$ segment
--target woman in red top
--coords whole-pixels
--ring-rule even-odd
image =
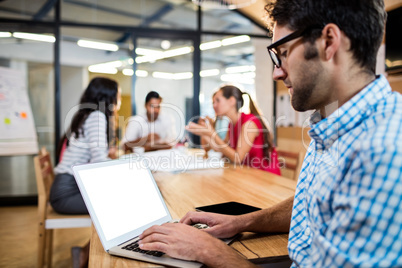
[[[224,85],[216,93],[214,97],[213,105],[217,116],[226,116],[230,119],[229,130],[224,141],[216,134],[213,124],[213,120],[208,117],[204,120],[199,121],[199,124],[190,122],[186,129],[194,134],[198,135],[214,150],[220,152],[232,162],[236,164],[245,164],[249,166],[280,175],[277,155],[269,132],[249,94],[241,91],[239,88],[231,85]],[[239,110],[244,104],[243,95],[248,95],[250,102],[249,106],[251,114],[240,113]]]

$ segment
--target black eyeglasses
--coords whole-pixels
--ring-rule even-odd
[[[302,36],[308,31],[312,29],[320,29],[324,27],[318,25],[314,25],[309,27],[303,28],[292,33],[286,36],[274,43],[267,47],[268,52],[274,65],[278,68],[282,67],[281,66],[281,60],[275,49],[277,47],[285,43]]]

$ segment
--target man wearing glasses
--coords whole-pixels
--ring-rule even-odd
[[[273,43],[267,48],[274,65],[273,76],[275,80],[282,80],[289,89],[292,105],[296,111],[316,110],[310,120],[311,129],[309,133],[312,139],[307,152],[299,178],[295,196],[270,208],[239,216],[228,216],[190,211],[179,223],[151,227],[141,235],[141,249],[162,251],[174,257],[202,262],[211,267],[246,267],[252,265],[227,246],[212,237],[229,237],[240,232],[289,232],[288,252],[294,266],[309,267],[402,267],[402,96],[392,91],[384,76],[375,76],[376,55],[383,38],[386,15],[383,0],[278,0],[265,6],[273,27]],[[187,225],[202,222],[211,227],[200,231]]]

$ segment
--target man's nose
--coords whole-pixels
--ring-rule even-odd
[[[281,67],[280,68],[274,67],[273,75],[273,79],[277,81],[280,80],[285,80],[287,76],[287,74],[285,70]]]

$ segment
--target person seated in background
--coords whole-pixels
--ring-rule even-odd
[[[280,175],[280,171],[277,154],[269,131],[261,115],[249,94],[232,85],[224,85],[215,93],[213,105],[217,116],[226,116],[230,120],[229,129],[224,140],[216,133],[212,119],[208,118],[204,120],[200,120],[198,124],[190,122],[186,129],[192,133],[201,136],[207,146],[215,151],[220,152],[232,162],[236,164],[245,164],[249,166]],[[247,95],[249,99],[250,114],[240,113],[239,110],[244,104],[243,95]]]
[[[153,90],[146,95],[145,102],[146,114],[142,115],[137,115],[130,117],[123,137],[121,143],[124,151],[131,153],[135,147],[144,147],[145,151],[152,151],[160,149],[171,149],[177,138],[175,127],[171,118],[160,112],[162,99],[158,93]]]
[[[198,122],[199,124],[203,124],[205,119],[209,120],[209,123],[212,124],[218,136],[223,140],[225,140],[227,134],[229,123],[229,119],[225,116],[218,116],[216,110],[217,106],[215,105],[217,101],[216,97],[217,91],[213,94],[212,98],[213,100],[213,107],[216,115],[215,119],[212,119],[207,116],[204,120],[204,118],[200,118]],[[211,148],[208,144],[208,143],[207,139],[206,139],[201,136],[201,146],[205,151],[205,158],[208,158],[208,152]]]
[[[55,178],[50,193],[50,202],[54,210],[59,213],[66,214],[87,214],[88,212],[77,185],[73,176],[72,165],[99,162],[116,158],[116,148],[108,146],[113,143],[115,112],[119,110],[121,103],[121,93],[117,82],[108,78],[98,77],[91,80],[88,86],[81,97],[79,110],[75,114],[72,120],[69,128],[65,135],[64,143],[65,148],[59,156],[61,160],[55,168]]]
[[[72,167],[73,165],[98,162],[116,158],[116,148],[108,144],[114,144],[115,123],[115,116],[121,105],[121,91],[116,81],[106,78],[98,77],[91,80],[88,86],[81,97],[79,110],[75,114],[68,130],[62,139],[59,157],[60,161],[54,170],[55,178],[51,187],[49,199],[51,205],[56,212],[63,214],[89,214],[73,175]],[[89,251],[89,243],[83,247],[85,248],[75,247],[72,250],[74,258],[74,267],[85,267],[88,261]]]

